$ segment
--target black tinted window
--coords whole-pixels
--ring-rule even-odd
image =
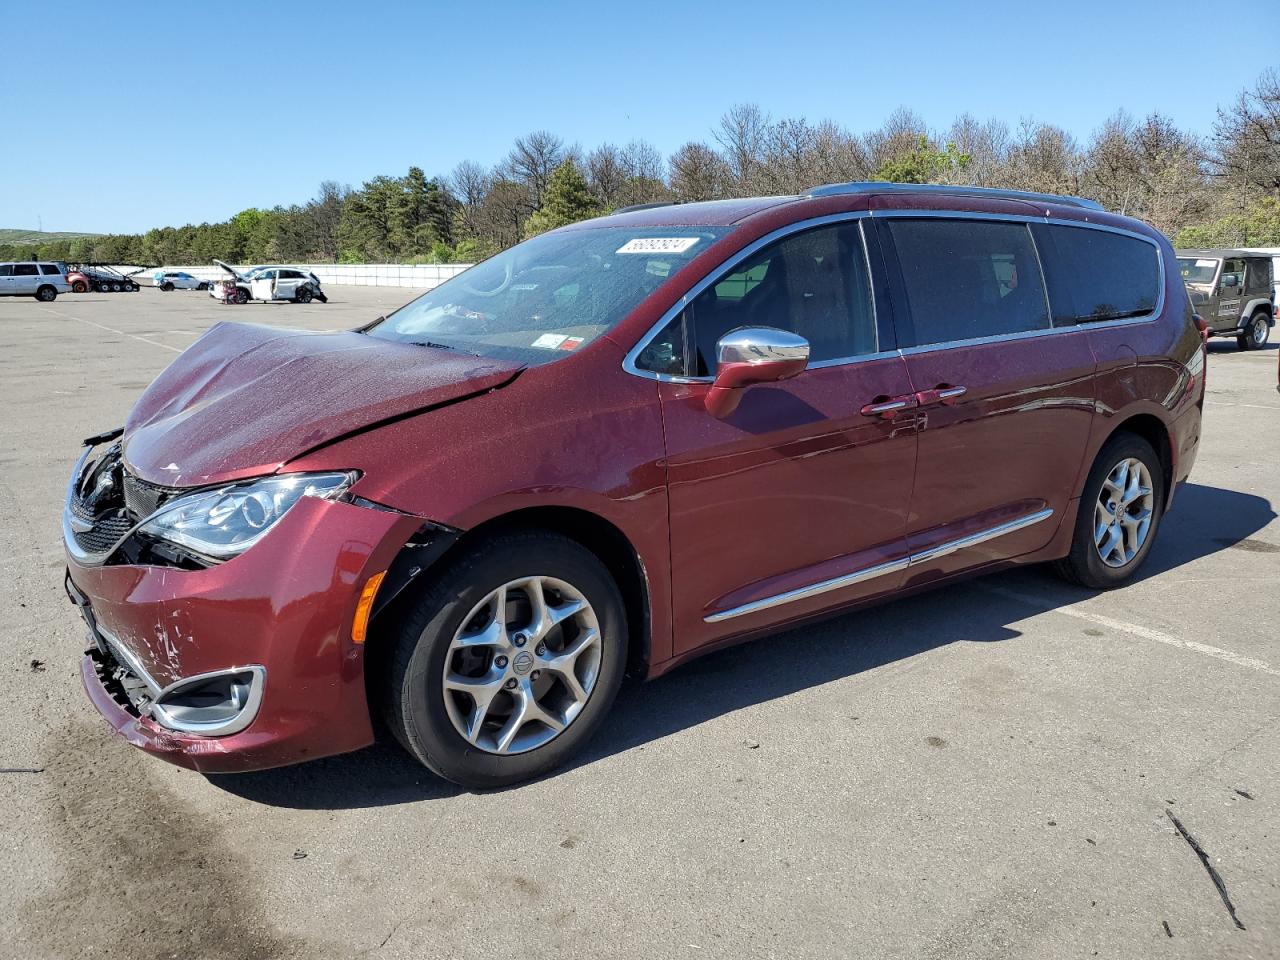
[[[52,264],[40,264],[40,273],[47,275],[58,275],[60,272],[57,266]]]
[[[916,346],[1042,329],[1050,326],[1043,281],[1033,240],[1025,224],[977,220],[905,219],[890,220],[888,224],[904,279]]]
[[[703,376],[713,375],[716,365],[715,344],[724,334],[741,327],[773,327],[797,333],[809,340],[811,361],[835,360],[876,352],[877,340],[874,311],[861,229],[858,223],[844,223],[813,229],[784,238],[741,261],[704,290],[640,355],[639,366],[659,372]]]
[[[1151,243],[1136,237],[1104,230],[1053,224],[1035,226],[1036,238],[1043,238],[1041,252],[1049,282],[1050,298],[1054,308],[1055,323],[1092,322],[1138,316],[1154,311],[1159,298],[1160,276],[1157,248]]]
[[[35,264],[31,263],[14,264],[13,274],[17,276],[26,276],[37,275],[37,268]]]
[[[0,276],[13,276],[13,264],[0,264]]]

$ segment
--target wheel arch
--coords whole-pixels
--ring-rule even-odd
[[[1150,413],[1135,413],[1118,422],[1104,440],[1103,445],[1122,432],[1134,434],[1147,441],[1155,451],[1160,460],[1164,487],[1163,505],[1167,511],[1171,498],[1175,463],[1171,436],[1168,427],[1158,416]]]
[[[568,537],[592,552],[608,570],[618,587],[623,599],[629,636],[627,672],[643,677],[647,675],[651,654],[651,591],[647,572],[639,553],[624,532],[609,520],[596,513],[577,507],[553,505],[542,505],[520,508],[493,516],[464,531],[449,533],[447,546],[416,572],[413,579],[449,561],[471,545],[494,536],[520,531],[543,531]],[[394,609],[402,596],[414,594],[412,581],[392,586],[400,594],[387,602],[387,610]],[[417,550],[410,542],[400,552]],[[390,569],[395,570],[398,564],[394,560]]]

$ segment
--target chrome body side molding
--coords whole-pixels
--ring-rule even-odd
[[[1042,510],[896,560],[866,568],[843,576],[826,580],[705,616],[704,622],[715,623],[758,612],[788,603],[820,595],[943,557],[1036,524],[1050,518],[1054,512],[1050,507]]]

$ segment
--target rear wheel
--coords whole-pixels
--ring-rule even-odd
[[[626,663],[626,622],[619,590],[600,560],[579,544],[554,533],[527,532],[498,537],[479,544],[444,570],[392,629],[383,706],[390,725],[405,748],[439,775],[470,788],[496,787],[529,779],[561,765],[580,749],[599,726],[617,694]]]
[[[1117,434],[1107,441],[1090,471],[1079,504],[1071,552],[1055,566],[1058,572],[1067,579],[1091,588],[1107,589],[1119,586],[1131,578],[1144,561],[1152,546],[1163,512],[1165,494],[1161,462],[1149,443],[1137,435],[1125,432]]]
[[[122,292],[122,285],[118,282],[113,282],[109,285],[112,292]]]
[[[1238,340],[1238,346],[1242,349],[1262,349],[1268,341],[1270,332],[1270,324],[1267,312],[1258,309],[1253,315],[1246,331]]]
[[[88,291],[88,286],[86,282],[82,280],[77,280],[72,283],[72,292],[79,293],[84,293]]]
[[[38,288],[36,295],[36,299],[41,302],[51,302],[55,300],[57,295],[56,289],[53,286],[45,285]]]
[[[299,288],[295,296],[296,302],[303,303],[303,304],[311,302],[313,295],[310,287],[304,286]]]
[[[135,292],[139,289],[137,285],[132,282],[126,283],[124,289],[128,292]]]

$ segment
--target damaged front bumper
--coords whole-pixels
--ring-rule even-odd
[[[262,769],[357,749],[373,741],[365,690],[363,645],[352,640],[352,627],[361,591],[373,576],[386,570],[423,523],[421,518],[355,503],[304,497],[253,547],[231,560],[203,568],[125,562],[119,551],[102,560],[89,561],[68,528],[66,589],[88,626],[91,642],[81,666],[82,681],[92,702],[112,727],[132,744],[176,764],[209,773]]]

